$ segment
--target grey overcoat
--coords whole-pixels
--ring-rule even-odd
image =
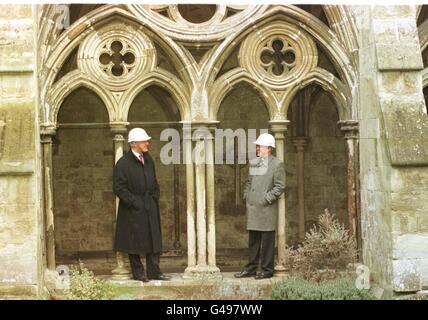
[[[248,179],[244,189],[244,198],[246,202],[247,230],[264,231],[273,231],[277,229],[278,209],[278,199],[285,189],[285,171],[283,162],[272,155],[264,159],[258,158],[250,161],[250,167]]]

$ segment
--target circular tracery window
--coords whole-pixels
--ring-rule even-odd
[[[317,65],[317,51],[316,46],[308,34],[296,26],[283,22],[278,22],[260,28],[245,39],[241,47],[239,55],[240,65],[245,68],[248,72],[268,86],[274,89],[282,90],[283,88],[291,85],[300,79]]]
[[[178,10],[182,17],[189,22],[197,24],[206,22],[210,20],[215,14],[217,9],[217,5],[210,5],[178,5]]]
[[[117,40],[110,43],[108,43],[102,48],[101,53],[99,59],[102,68],[105,72],[114,76],[119,77],[126,74],[131,71],[135,61],[135,55],[130,49],[128,45],[124,45],[121,41]]]
[[[155,66],[155,49],[149,38],[141,31],[129,25],[117,23],[113,23],[91,34],[87,37],[79,48],[78,59],[79,68],[113,90],[121,90],[129,86],[139,77],[143,74],[152,70]]]

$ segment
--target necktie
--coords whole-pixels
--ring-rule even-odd
[[[144,159],[142,154],[140,154],[139,157],[140,162],[144,165]]]

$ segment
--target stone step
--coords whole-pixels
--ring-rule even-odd
[[[421,290],[417,292],[416,295],[420,297],[423,297],[428,299],[428,290]]]
[[[114,300],[178,300],[187,299],[192,300],[196,299],[207,300],[239,300],[270,299],[272,292],[272,288],[273,284],[283,279],[283,276],[274,276],[274,278],[258,280],[251,278],[235,279],[232,272],[222,272],[218,278],[206,279],[189,279],[182,273],[167,274],[173,278],[169,281],[159,281],[153,280],[149,282],[145,283],[133,280],[112,280],[110,276],[97,276],[116,285]],[[60,294],[55,297],[55,299],[63,299]]]

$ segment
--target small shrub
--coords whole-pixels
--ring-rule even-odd
[[[105,281],[99,279],[94,276],[93,272],[84,267],[82,263],[78,267],[72,266],[70,269],[70,286],[69,293],[67,298],[73,300],[107,300],[111,299],[114,295],[114,286]]]
[[[370,290],[361,289],[357,289],[355,285],[355,280],[351,277],[342,277],[332,280],[323,281],[318,284],[296,277],[291,277],[277,283],[273,286],[272,299],[277,300],[371,300],[375,298]]]
[[[275,283],[272,289],[272,299],[277,300],[321,300],[321,294],[319,288],[313,284],[301,278],[295,277],[291,277],[277,283]]]
[[[356,262],[357,256],[356,240],[334,216],[326,209],[324,213],[319,216],[318,225],[313,227],[307,232],[303,242],[296,250],[289,247],[286,248],[285,258],[282,262],[288,271],[292,274],[313,281],[318,282],[324,279],[332,279],[337,277],[337,270],[345,270],[348,265]]]

